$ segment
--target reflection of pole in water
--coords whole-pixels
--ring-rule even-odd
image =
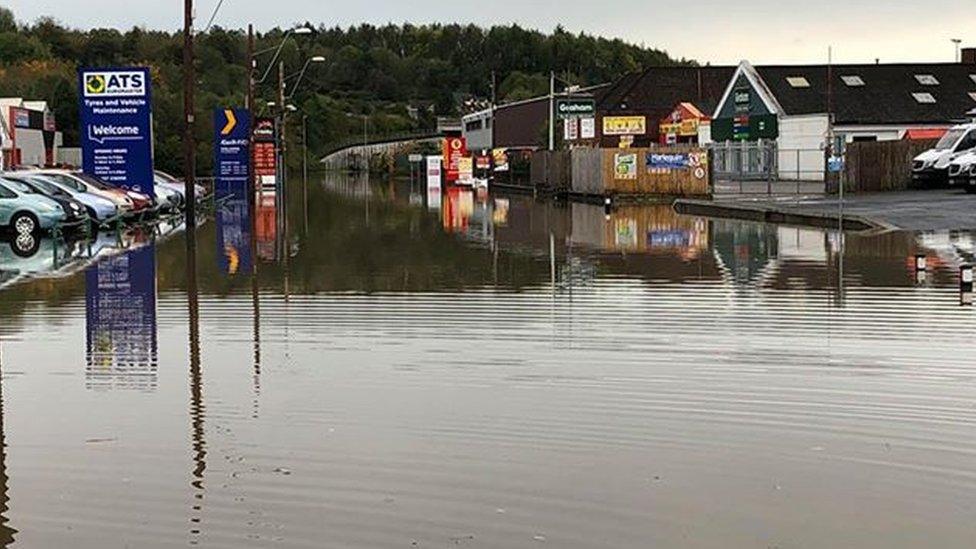
[[[194,501],[190,519],[192,524],[190,532],[194,537],[201,535],[202,502],[204,495],[204,475],[206,468],[206,457],[207,453],[205,438],[204,409],[202,389],[202,374],[200,360],[199,308],[197,279],[195,229],[189,226],[186,234],[187,242],[187,258],[186,262],[189,348],[190,384],[190,406],[193,466],[191,483]]]
[[[260,390],[261,357],[260,340],[260,301],[259,286],[257,252],[257,217],[253,214],[256,210],[253,206],[255,201],[252,196],[252,213],[251,220],[252,226],[250,243],[252,252],[251,257],[256,259],[252,261],[251,284],[251,292],[253,315],[253,351],[254,373],[253,377],[254,391],[254,410],[253,415],[257,418],[257,396]]]
[[[18,531],[8,526],[9,518],[9,482],[6,466],[6,450],[7,446],[5,436],[4,413],[3,407],[4,401],[2,390],[2,366],[0,366],[0,547],[6,548],[13,544],[15,535]],[[2,352],[0,352],[0,364],[2,364]]]

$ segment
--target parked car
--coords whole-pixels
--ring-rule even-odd
[[[65,210],[55,201],[29,189],[24,191],[24,184],[0,179],[0,226],[6,226],[12,228],[19,234],[32,234],[42,230],[49,230],[65,219]]]
[[[976,164],[973,164],[969,170],[969,176],[965,186],[966,193],[976,193]]]
[[[161,182],[168,186],[178,190],[178,191],[182,196],[185,204],[185,194],[186,196],[185,182],[165,172],[156,169],[155,174],[155,184],[159,184]],[[197,199],[207,195],[207,191],[206,188],[198,184],[194,184],[195,192]]]
[[[67,193],[52,183],[35,181],[28,177],[21,177],[15,174],[5,174],[4,179],[17,189],[18,185],[23,190],[37,193],[57,202],[66,213],[64,223],[75,225],[89,222],[90,217],[84,205],[74,199]]]
[[[160,184],[154,181],[154,192],[158,208],[162,210],[175,211],[179,209],[183,203],[183,196],[178,190],[170,186],[164,184]]]
[[[944,183],[948,181],[948,173],[950,164],[957,158],[976,148],[976,123],[968,123],[952,127],[939,141],[934,148],[926,151],[917,156],[913,159],[912,170],[913,181],[920,183]]]
[[[43,175],[63,186],[72,187],[78,191],[98,196],[111,201],[116,206],[119,214],[126,216],[142,213],[147,209],[149,203],[148,196],[138,206],[134,199],[125,190],[110,186],[99,180],[90,177],[80,172],[68,170],[40,170],[35,172],[29,172]]]
[[[55,197],[63,193],[83,205],[90,218],[98,222],[104,222],[118,215],[118,209],[114,203],[108,199],[80,190],[74,186],[59,183],[57,180],[46,175],[31,173],[14,172],[11,176],[33,185],[49,196]]]

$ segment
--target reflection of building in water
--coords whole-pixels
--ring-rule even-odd
[[[250,273],[251,269],[251,222],[249,206],[244,189],[237,190],[223,189],[227,192],[217,191],[216,197],[220,204],[215,214],[217,227],[217,260],[220,271],[226,275],[235,275],[239,273]]]
[[[696,259],[710,247],[708,224],[704,219],[678,215],[669,205],[661,204],[617,207],[607,216],[601,206],[586,204],[572,204],[572,242],[576,244],[605,251],[616,251],[674,255],[686,260]]]
[[[734,221],[712,220],[714,249],[732,278],[736,283],[750,283],[762,271],[769,261],[777,255],[778,243],[775,226]]]
[[[148,245],[123,254],[106,258],[88,268],[86,275],[86,350],[87,357],[86,380],[89,388],[105,389],[124,388],[128,389],[155,390],[157,381],[156,269],[155,245]]]

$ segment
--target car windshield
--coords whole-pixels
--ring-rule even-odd
[[[98,189],[103,190],[115,190],[115,188],[96,178],[95,178],[83,173],[80,172],[72,174],[76,177],[82,180]]]
[[[83,192],[87,190],[85,186],[81,183],[68,176],[61,174],[45,174],[41,177],[52,181],[60,186],[63,186],[79,192]]]
[[[156,171],[155,175],[158,180],[169,183],[179,183],[179,181],[174,177],[164,172]]]
[[[965,133],[965,130],[955,129],[947,132],[938,142],[935,147],[936,150],[947,150],[952,148],[962,137]]]
[[[8,188],[10,188],[24,194],[37,194],[37,192],[30,186],[20,181],[12,179],[4,179],[4,182]]]
[[[32,185],[53,196],[65,196],[67,193],[61,188],[47,180],[40,177],[29,177],[28,180]]]

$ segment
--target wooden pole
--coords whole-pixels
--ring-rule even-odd
[[[186,223],[188,228],[195,226],[196,216],[195,167],[195,146],[194,131],[195,119],[194,92],[195,72],[194,68],[193,5],[193,0],[184,0],[184,49],[183,53],[184,93],[184,161],[185,169],[184,176],[186,200]]]

